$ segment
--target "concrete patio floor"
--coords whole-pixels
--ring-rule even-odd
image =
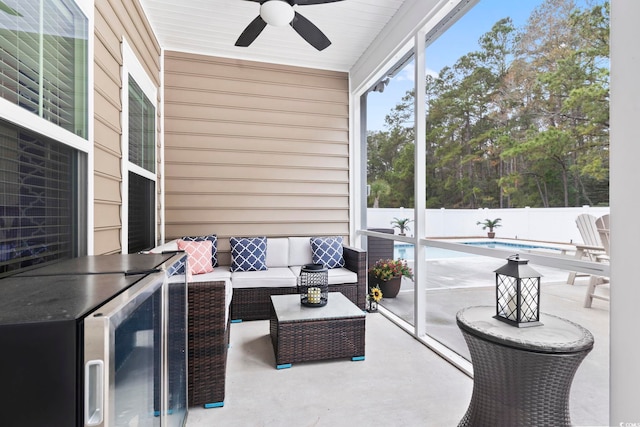
[[[212,409],[190,408],[187,427],[207,427],[214,426],[237,427],[259,426],[272,427],[352,427],[357,425],[378,426],[456,426],[466,410],[472,392],[472,380],[467,376],[414,339],[380,314],[367,314],[366,323],[366,359],[362,361],[341,360],[295,364],[289,369],[277,370],[267,321],[256,321],[233,324],[231,331],[232,346],[229,350],[225,407]]]
[[[225,407],[212,409],[190,408],[187,427],[222,426],[314,426],[349,427],[360,424],[372,426],[455,426],[463,416],[471,396],[473,380],[377,312],[366,316],[366,360],[361,362],[342,360],[294,364],[291,369],[277,370],[267,320],[232,324],[228,362]],[[574,286],[565,284],[567,272],[536,267],[543,275],[541,311],[569,319],[589,329],[595,337],[595,348],[585,359],[577,372],[572,386],[570,406],[573,424],[577,426],[608,426],[609,398],[609,302],[594,299],[593,308],[583,308],[587,279],[579,279]],[[467,260],[462,264],[453,260],[430,262],[427,296],[427,328],[431,335],[465,357],[469,357],[463,338],[455,323],[455,313],[462,308],[473,305],[494,305],[493,270],[505,262],[485,258],[481,261]],[[397,298],[384,300],[385,307],[410,321],[413,317],[413,282],[406,280]]]

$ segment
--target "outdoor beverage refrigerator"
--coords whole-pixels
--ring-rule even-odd
[[[26,427],[55,426],[154,426],[184,426],[187,416],[186,351],[186,282],[169,284],[167,279],[186,259],[183,252],[172,254],[145,254],[90,256],[59,262],[0,280],[0,409],[2,413],[2,425]]]

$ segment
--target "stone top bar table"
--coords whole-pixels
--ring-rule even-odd
[[[571,426],[569,406],[570,389],[576,371],[582,361],[593,348],[594,342],[592,334],[581,326],[562,318],[542,313],[540,319],[542,326],[519,328],[493,318],[496,312],[495,307],[481,306],[465,308],[457,313],[456,319],[470,351],[474,373],[474,384],[470,405],[458,426]]]

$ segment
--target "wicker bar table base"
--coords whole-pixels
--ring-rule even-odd
[[[329,296],[328,304],[323,307],[306,307],[300,304],[300,299],[298,295],[275,295],[271,297],[270,333],[278,369],[287,368],[293,363],[317,360],[348,358],[355,360],[364,360],[365,350],[365,313],[339,292],[331,292]]]
[[[516,328],[492,318],[496,308],[490,307],[472,307],[461,311],[457,315],[457,321],[469,348],[474,369],[474,384],[470,406],[458,426],[490,426],[494,427],[541,426],[570,426],[569,396],[574,375],[582,361],[593,347],[593,337],[589,331],[569,321],[550,315],[541,315],[542,326],[527,328]]]

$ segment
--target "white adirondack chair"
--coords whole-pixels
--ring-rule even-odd
[[[579,259],[585,259],[593,261],[605,261],[607,256],[596,224],[597,220],[595,216],[588,214],[581,214],[576,219],[576,224],[583,240],[583,244],[575,244],[576,248],[575,258]],[[575,272],[571,272],[568,277],[567,283],[573,285],[577,276],[588,276],[590,275]],[[608,214],[607,217],[607,226],[608,224]]]
[[[597,260],[601,262],[609,262],[610,235],[609,228],[609,216],[608,214],[596,219],[596,225],[597,231],[605,252],[605,255],[597,257]],[[610,283],[609,277],[598,276],[592,275],[589,282],[585,298],[584,307],[589,308],[592,306],[593,298],[609,301],[609,297],[596,292],[597,287],[601,285]]]

